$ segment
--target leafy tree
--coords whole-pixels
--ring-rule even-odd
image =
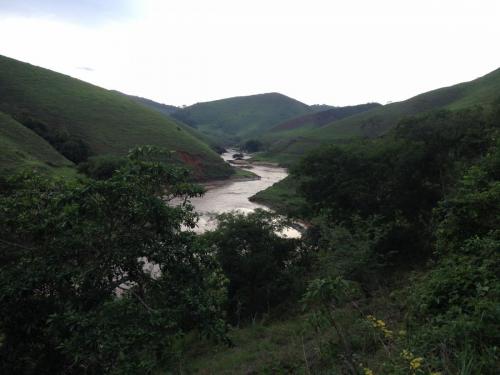
[[[283,228],[286,223],[276,215],[263,210],[258,210],[247,215],[239,213],[229,213],[218,216],[218,229],[206,234],[205,239],[214,249],[223,270],[229,281],[228,290],[229,305],[228,309],[234,323],[239,323],[241,319],[253,318],[264,313],[269,313],[271,309],[287,300],[301,281],[299,264],[305,266],[307,257],[299,247],[297,240],[280,237],[277,233]]]
[[[443,111],[403,120],[393,132],[380,139],[354,142],[347,145],[323,147],[306,156],[291,173],[299,182],[299,190],[309,203],[312,216],[323,216],[329,226],[345,226],[351,232],[360,219],[370,222],[374,217],[387,229],[374,245],[374,251],[385,257],[392,253],[391,262],[397,266],[424,260],[432,253],[433,228],[432,223],[432,211],[439,201],[452,191],[462,169],[485,154],[491,145],[500,124],[492,111],[478,107],[457,112]]]
[[[78,164],[87,160],[91,153],[89,145],[81,139],[70,136],[63,128],[59,129],[53,129],[43,122],[33,117],[22,114],[15,117],[23,124],[23,125],[32,130],[47,141],[49,143],[58,151],[68,159]]]
[[[225,298],[225,280],[213,258],[192,232],[180,229],[194,227],[196,216],[186,199],[201,193],[201,189],[186,182],[187,173],[147,158],[155,150],[150,147],[142,147],[131,152],[128,163],[105,181],[87,180],[79,182],[55,181],[36,175],[23,175],[9,179],[0,191],[0,305],[0,373],[53,374],[151,373],[161,366],[169,366],[174,357],[176,340],[187,331],[196,330],[206,335],[224,337],[224,325],[221,307]],[[177,205],[171,201],[175,198],[182,198]]]
[[[263,145],[259,140],[255,140],[253,139],[245,142],[242,147],[243,150],[251,153],[259,151],[262,149]]]
[[[56,149],[68,159],[72,161],[76,164],[83,162],[87,160],[90,154],[90,149],[87,143],[80,139],[71,138],[57,145]]]
[[[498,223],[500,212],[500,144],[478,164],[470,168],[460,181],[455,192],[441,202],[436,212],[437,229],[436,233],[438,256],[435,267],[429,272],[413,280],[409,303],[410,309],[409,320],[414,336],[414,340],[422,352],[428,352],[435,363],[450,373],[497,374],[500,370],[500,358],[497,348],[500,337],[498,322],[500,318],[500,285],[497,272],[500,268],[500,234]]]
[[[110,179],[115,172],[116,172],[127,163],[127,160],[128,159],[114,156],[105,155],[101,156],[95,156],[88,158],[88,160],[78,165],[78,171],[83,173],[89,177],[100,180]]]

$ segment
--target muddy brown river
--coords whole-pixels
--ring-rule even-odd
[[[251,212],[258,208],[269,210],[269,208],[263,205],[249,201],[249,198],[258,192],[271,186],[275,183],[285,178],[288,174],[286,169],[276,166],[252,165],[249,167],[240,167],[252,172],[261,178],[257,180],[238,181],[238,180],[219,182],[205,185],[207,192],[201,197],[191,199],[191,202],[200,216],[196,231],[201,233],[207,230],[215,229],[216,225],[215,215],[228,212],[235,211],[246,213]],[[288,237],[299,237],[301,233],[292,228],[289,228],[282,234]],[[233,150],[228,150],[228,152],[221,155],[224,160],[228,162],[234,158],[231,156],[237,152]]]

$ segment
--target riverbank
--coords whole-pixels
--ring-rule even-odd
[[[306,204],[305,200],[296,192],[298,187],[296,181],[289,176],[286,177],[286,178],[274,184],[268,188],[257,193],[253,196],[249,198],[252,202],[254,202],[265,205],[278,213],[295,218],[304,216],[304,208]]]
[[[214,229],[216,225],[215,217],[220,214],[235,211],[246,213],[259,209],[270,210],[271,208],[266,205],[251,201],[250,198],[272,186],[276,183],[286,178],[288,174],[286,169],[278,166],[265,164],[265,165],[250,163],[248,160],[250,156],[246,154],[240,159],[234,160],[233,155],[237,153],[233,150],[229,150],[221,156],[224,160],[238,170],[231,179],[223,181],[214,181],[203,184],[206,190],[205,194],[200,197],[192,198],[191,202],[199,216],[199,220],[196,230],[199,233],[203,233],[204,231]],[[289,237],[299,237],[301,232],[291,227],[285,234]]]

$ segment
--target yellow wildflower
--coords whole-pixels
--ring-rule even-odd
[[[413,359],[410,361],[410,368],[413,370],[415,370],[422,366],[421,365],[423,361],[423,359],[422,357],[418,357]]]
[[[368,368],[364,368],[363,371],[364,369],[364,375],[374,375],[373,371],[372,370]]]
[[[378,329],[379,330],[383,333],[386,338],[392,338],[393,336],[393,332],[386,327],[386,323],[383,320],[377,319],[372,315],[367,315],[367,320],[369,320],[374,328]]]
[[[409,351],[405,349],[401,352],[401,357],[409,361],[411,361],[414,357],[413,353],[412,353]]]

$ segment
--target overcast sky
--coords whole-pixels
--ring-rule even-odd
[[[383,103],[402,100],[422,92],[475,78],[500,67],[500,0],[204,0],[0,0],[0,54],[58,71],[104,87],[142,96],[168,104],[180,105],[234,96],[270,92],[280,92],[309,104],[347,105],[375,101]]]

